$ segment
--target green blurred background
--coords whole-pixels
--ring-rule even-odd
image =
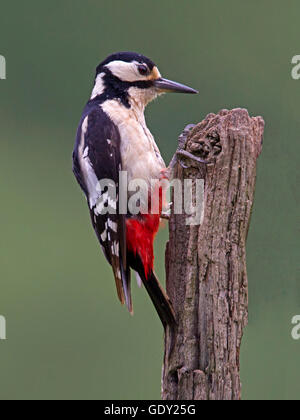
[[[165,96],[147,110],[148,124],[156,138],[167,162],[177,146],[177,137],[187,123],[200,121],[210,112],[216,112],[223,108],[246,107],[252,115],[262,115],[266,122],[264,149],[259,162],[256,201],[248,243],[248,266],[250,289],[250,319],[242,346],[243,399],[300,399],[300,342],[291,339],[291,318],[300,312],[300,292],[297,269],[299,258],[298,214],[299,210],[299,182],[300,82],[291,78],[291,58],[300,53],[299,34],[300,3],[296,1],[183,1],[93,0],[12,1],[2,0],[0,19],[0,53],[7,59],[7,81],[0,81],[1,201],[0,314],[7,318],[7,341],[0,341],[0,399],[159,399],[162,356],[162,329],[144,290],[134,290],[135,316],[131,318],[117,301],[111,272],[100,251],[90,224],[87,207],[71,173],[71,154],[78,121],[91,89],[95,66],[111,52],[126,50],[138,51],[152,58],[158,65],[164,76],[190,85],[200,90],[199,96]],[[167,229],[160,234],[156,244],[157,268],[160,277],[164,278],[163,259]]]

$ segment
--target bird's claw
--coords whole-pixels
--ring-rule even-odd
[[[188,124],[184,129],[183,131],[184,133],[185,134],[192,130],[196,125],[194,124]]]
[[[197,157],[189,152],[188,152],[185,150],[178,150],[176,153],[176,155],[184,158],[187,158],[194,161],[198,163],[205,164],[209,164],[210,162],[203,159]],[[188,167],[180,160],[178,160],[178,161],[183,168],[187,169]]]
[[[171,209],[168,210],[163,212],[162,211],[160,218],[161,216],[161,220],[162,219],[170,220],[171,214]]]
[[[184,163],[183,159],[188,159],[199,164],[209,164],[210,162],[200,158],[185,150],[187,140],[189,132],[195,127],[195,124],[190,124],[185,127],[185,128],[179,138],[179,145],[177,150],[170,164],[170,168],[172,171],[177,163],[183,168],[188,170],[189,166]]]
[[[169,202],[165,207],[161,214],[161,218],[163,219],[170,220],[170,219],[172,212],[172,208],[173,202]]]

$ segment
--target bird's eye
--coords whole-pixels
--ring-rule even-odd
[[[145,65],[139,65],[138,68],[139,73],[143,76],[144,76],[148,75],[149,71],[147,66]]]

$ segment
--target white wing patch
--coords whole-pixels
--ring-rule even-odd
[[[115,210],[117,209],[117,205],[116,201],[112,199],[112,198],[108,196],[107,202],[108,200],[108,206],[113,209]]]
[[[97,216],[103,213],[104,209],[108,206],[107,205],[109,199],[108,192],[106,192],[101,195],[101,191],[99,191],[98,194],[98,200],[95,207],[94,212]],[[100,198],[101,196],[101,200]]]
[[[97,202],[99,197],[99,193],[97,190],[98,180],[88,155],[89,150],[87,146],[84,150],[85,140],[85,136],[87,131],[88,125],[88,117],[86,117],[82,124],[81,140],[78,151],[79,151],[79,159],[81,168],[87,188],[89,197],[89,203],[91,210],[95,206]]]
[[[117,257],[119,257],[119,243],[116,241],[114,241],[111,246],[112,252],[112,254],[116,256]]]
[[[110,218],[108,221],[108,225],[116,234],[118,231],[118,227],[117,223],[113,222]]]
[[[101,239],[103,243],[106,242],[107,238],[107,230],[105,229],[103,233],[101,235]]]

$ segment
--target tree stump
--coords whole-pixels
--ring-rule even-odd
[[[167,292],[173,304],[178,323],[177,331],[171,342],[170,331],[166,335],[165,344],[166,348],[162,382],[162,397],[166,400],[239,400],[241,396],[240,367],[239,357],[243,330],[248,320],[248,283],[246,267],[246,243],[255,191],[257,158],[261,153],[264,125],[262,117],[250,118],[247,109],[235,109],[231,111],[224,110],[217,114],[209,114],[203,121],[181,136],[180,141],[185,141],[185,150],[196,156],[211,162],[207,165],[196,163],[186,158],[184,168],[177,162],[174,169],[174,179],[203,179],[205,184],[204,200],[205,204],[204,219],[200,226],[186,226],[186,214],[177,215],[172,212],[169,226],[170,236],[166,251]],[[172,351],[168,351],[171,345]]]

